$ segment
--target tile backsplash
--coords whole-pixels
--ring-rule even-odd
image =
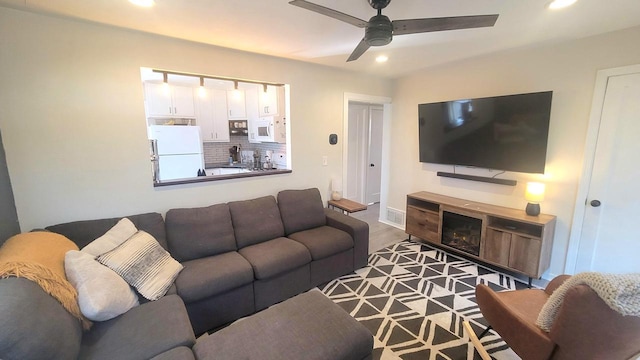
[[[205,164],[210,165],[227,163],[230,155],[229,149],[233,146],[240,146],[242,150],[252,150],[259,149],[264,160],[264,155],[266,150],[272,150],[274,153],[279,152],[286,153],[286,144],[270,143],[249,143],[247,136],[230,135],[230,142],[217,143],[215,142],[207,142],[203,143],[203,148]]]

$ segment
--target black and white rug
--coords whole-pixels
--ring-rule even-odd
[[[321,291],[368,328],[374,336],[374,360],[410,359],[455,360],[480,359],[463,328],[463,321],[468,320],[478,335],[487,325],[475,301],[474,289],[477,284],[484,283],[497,290],[526,288],[525,284],[507,275],[484,267],[473,262],[424,244],[409,240],[405,240],[370,255],[368,266],[332,281],[321,287]],[[520,359],[495,332],[491,331],[480,340],[494,359]]]

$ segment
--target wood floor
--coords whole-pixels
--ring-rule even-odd
[[[379,217],[380,208],[379,204],[380,203],[368,206],[367,210],[362,211],[351,214],[352,217],[357,218],[366,222],[369,224],[370,233],[369,240],[369,252],[370,254],[374,252],[390,245],[401,241],[407,238],[408,236],[404,231],[389,225],[387,225],[378,221]]]

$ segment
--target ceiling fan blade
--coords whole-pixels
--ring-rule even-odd
[[[442,31],[450,30],[476,28],[483,27],[490,27],[494,25],[498,18],[499,14],[491,15],[465,16],[454,17],[432,18],[419,19],[397,20],[393,21],[393,36],[398,35],[418,33]]]
[[[347,60],[347,62],[353,61],[356,60],[369,49],[370,45],[366,42],[364,38],[363,38],[359,44],[357,46],[350,56]]]
[[[323,15],[328,16],[333,18],[353,25],[362,28],[366,27],[367,21],[363,20],[341,12],[323,6],[308,2],[304,0],[294,0],[289,2],[289,4],[293,5],[313,11]]]

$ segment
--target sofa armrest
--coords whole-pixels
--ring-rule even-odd
[[[354,269],[357,269],[366,266],[368,262],[369,238],[369,227],[367,223],[358,219],[348,216],[331,209],[324,209],[327,225],[349,233],[354,241]]]
[[[84,334],[79,358],[92,359],[148,359],[179,346],[192,347],[195,343],[195,338],[184,303],[178,295],[168,295],[156,301],[149,302],[134,308],[116,318],[103,322],[96,322],[90,331]]]

